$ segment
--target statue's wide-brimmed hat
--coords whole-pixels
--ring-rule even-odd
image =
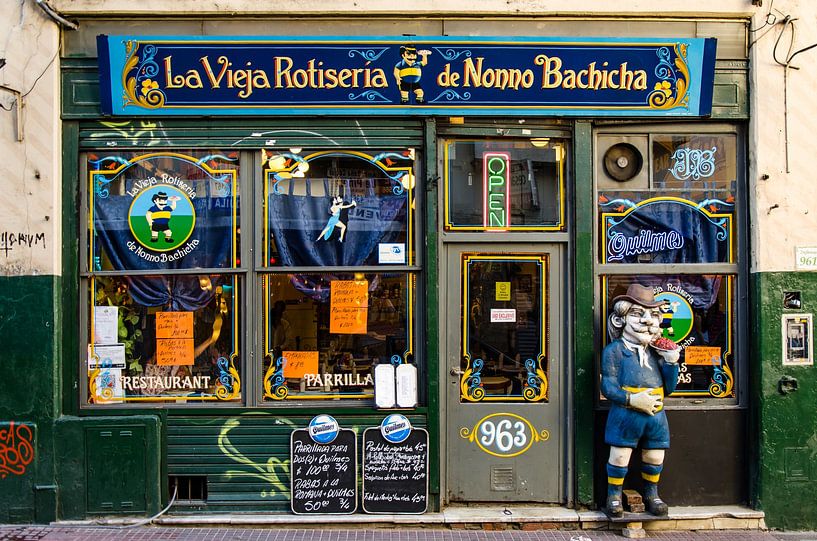
[[[656,300],[652,288],[647,287],[639,284],[633,284],[628,287],[626,294],[617,296],[612,300],[613,304],[620,300],[624,300],[649,308],[657,307],[668,303],[664,300]]]

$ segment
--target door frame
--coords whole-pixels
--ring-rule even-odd
[[[429,309],[437,316],[436,329],[429,329],[429,346],[436,349],[436,355],[430,350],[430,357],[436,357],[436,378],[437,428],[439,447],[439,491],[441,505],[449,504],[447,459],[449,447],[447,427],[449,367],[445,359],[447,326],[445,309],[441,307],[448,294],[447,280],[448,272],[447,253],[449,244],[486,242],[485,232],[445,232],[442,217],[444,209],[444,144],[454,139],[495,138],[562,138],[569,144],[565,165],[566,185],[565,197],[567,230],[562,232],[491,232],[490,242],[525,245],[537,244],[560,245],[560,268],[562,279],[562,321],[558,323],[561,340],[560,352],[551,348],[551,355],[560,362],[561,391],[558,405],[560,412],[562,482],[560,488],[562,505],[572,506],[576,500],[576,437],[574,403],[576,381],[574,351],[575,329],[572,323],[576,315],[574,304],[576,297],[574,290],[575,247],[576,243],[574,228],[576,211],[573,202],[576,192],[576,156],[588,154],[589,133],[578,142],[574,130],[590,123],[578,122],[558,125],[545,119],[528,119],[530,122],[502,126],[498,123],[485,123],[467,127],[438,120],[427,123],[426,141],[430,171],[437,170],[427,204],[429,213],[427,234],[428,266],[433,268],[429,275]],[[581,334],[593,336],[592,309],[589,318],[584,318],[592,325]],[[589,379],[593,374],[584,374],[583,379]]]

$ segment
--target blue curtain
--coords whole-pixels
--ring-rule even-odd
[[[622,219],[614,218],[618,223],[608,230],[607,243],[612,233],[621,233],[627,238],[638,237],[642,230],[660,234],[675,230],[683,239],[683,247],[678,249],[666,249],[648,253],[651,263],[684,263],[727,262],[729,257],[728,231],[725,223],[718,224],[723,218],[711,218],[695,208],[678,202],[662,201],[640,207]],[[633,254],[614,261],[618,263],[639,263],[639,254]]]
[[[283,266],[353,266],[378,264],[378,244],[383,243],[405,242],[407,218],[407,194],[379,196],[374,195],[371,183],[365,196],[352,196],[348,184],[342,197],[344,206],[355,200],[356,206],[342,211],[338,220],[347,226],[342,243],[340,239],[340,228],[336,226],[327,240],[319,236],[331,218],[329,210],[332,205],[333,196],[312,196],[310,192],[311,182],[307,179],[306,183],[307,189],[306,195],[274,194],[269,195],[269,226]],[[324,193],[330,193],[326,182],[324,182]]]
[[[141,248],[130,231],[128,220],[129,211],[133,198],[126,195],[111,195],[105,198],[94,197],[94,230],[99,243],[97,247],[102,250],[115,270],[152,270],[206,268],[227,268],[231,266],[232,244],[232,199],[228,197],[208,197],[203,191],[192,201],[196,214],[196,225],[188,240],[180,249],[194,240],[198,241],[198,246],[183,257],[171,262],[149,262],[127,247],[127,242],[134,242]],[[161,253],[142,248],[146,252],[156,256]],[[203,188],[206,183],[196,183]]]
[[[195,311],[207,305],[213,299],[217,287],[225,281],[223,276],[208,276],[211,282],[210,287],[203,289],[198,276],[184,275],[171,275],[169,276],[130,276],[126,277],[131,298],[138,304],[146,307],[161,306],[167,306],[169,311]]]

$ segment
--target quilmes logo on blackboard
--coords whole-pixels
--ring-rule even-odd
[[[381,423],[380,429],[383,437],[390,443],[400,443],[406,440],[410,435],[412,430],[412,426],[408,418],[400,414],[393,414],[386,417]]]
[[[330,415],[322,414],[313,418],[310,422],[308,428],[309,437],[316,443],[321,444],[328,444],[335,440],[340,430],[337,421]]]

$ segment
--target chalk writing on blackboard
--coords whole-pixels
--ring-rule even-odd
[[[426,512],[428,499],[428,432],[423,429],[413,429],[411,435],[401,443],[389,443],[383,436],[379,428],[370,428],[363,432],[363,510],[368,513],[385,513],[418,514]]]
[[[341,429],[333,442],[325,444],[317,443],[311,439],[307,430],[301,429],[292,431],[290,452],[291,466],[291,507],[294,514],[351,514],[357,510],[357,440],[354,430]]]

